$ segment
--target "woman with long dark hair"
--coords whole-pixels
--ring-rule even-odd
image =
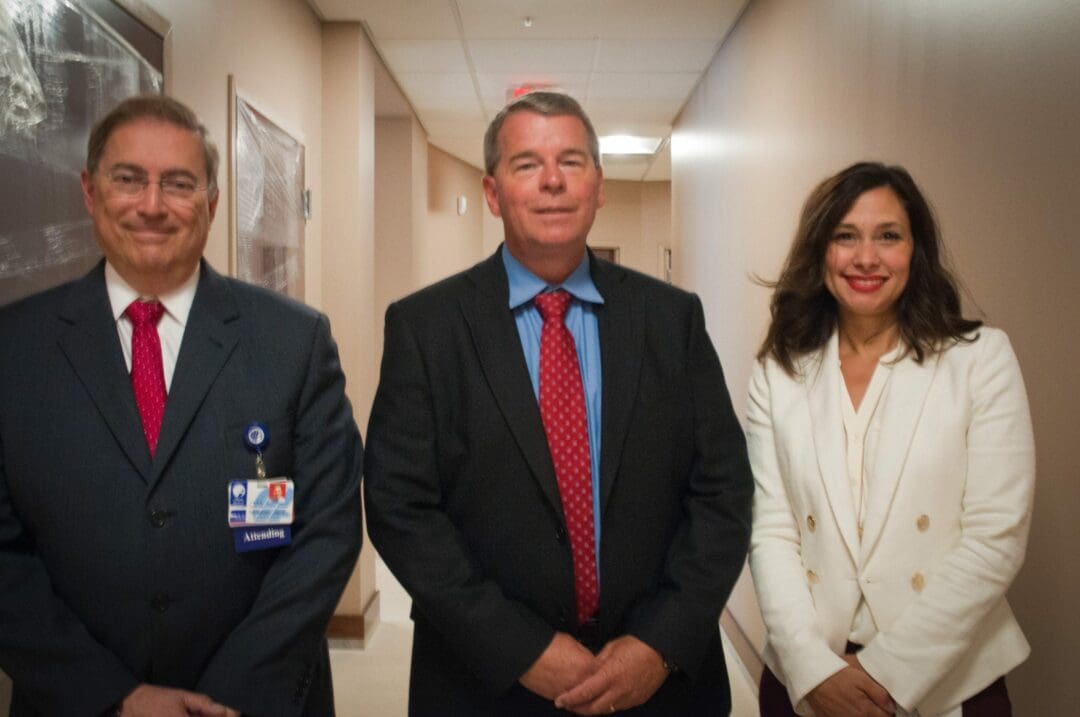
[[[957,283],[943,265],[939,232],[928,202],[904,168],[860,162],[821,182],[805,203],[795,239],[773,293],[770,325],[751,378],[747,434],[756,483],[750,564],[768,635],[760,699],[761,715],[978,715],[1011,714],[1003,677],[1031,651],[1004,597],[1024,558],[1034,488],[1034,446],[1026,396],[1017,360],[1004,333],[963,317]]]

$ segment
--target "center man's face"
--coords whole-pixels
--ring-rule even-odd
[[[492,176],[485,176],[483,182],[486,200],[493,214],[503,219],[505,242],[512,255],[527,265],[530,257],[555,254],[578,255],[584,252],[586,237],[593,223],[596,210],[604,204],[603,177],[590,152],[585,126],[577,117],[566,115],[547,116],[526,110],[514,113],[507,117],[498,134],[499,160]]]
[[[216,189],[207,189],[206,165],[201,142],[194,132],[159,119],[141,118],[118,126],[109,136],[94,174],[83,173],[82,182],[84,202],[92,218],[98,242],[108,261],[131,286],[141,293],[161,294],[179,287],[195,270],[204,250],[218,198]],[[176,182],[192,183],[199,188],[190,197],[178,197],[162,191],[161,179]],[[145,181],[147,185],[139,192],[123,191],[121,179]]]

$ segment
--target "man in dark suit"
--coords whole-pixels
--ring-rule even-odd
[[[85,277],[0,310],[0,665],[14,680],[12,715],[329,715],[333,705],[325,629],[360,548],[359,488],[362,450],[326,317],[268,291],[220,276],[201,259],[217,204],[216,151],[193,112],[173,99],[158,96],[127,99],[98,124],[90,138],[82,191],[105,260]]]
[[[598,259],[586,250],[586,237],[604,197],[597,138],[579,104],[563,94],[533,93],[512,103],[493,120],[485,139],[485,194],[490,210],[503,219],[505,242],[491,259],[393,304],[388,310],[381,378],[370,421],[365,493],[371,539],[415,602],[410,711],[412,715],[545,715],[567,710],[590,715],[626,710],[645,715],[728,714],[730,698],[718,627],[719,613],[743,565],[748,539],[752,484],[744,443],[696,296]]]

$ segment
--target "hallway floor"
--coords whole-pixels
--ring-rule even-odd
[[[412,632],[412,625],[408,616],[411,600],[380,559],[376,564],[376,582],[380,590],[380,623],[369,640],[366,648],[347,646],[345,641],[331,641],[331,658],[338,717],[394,717],[406,714],[408,677]],[[733,703],[732,717],[753,717],[758,714],[756,691],[725,635],[724,645],[731,683]]]

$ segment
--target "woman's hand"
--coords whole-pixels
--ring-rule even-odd
[[[811,690],[806,699],[813,709],[816,717],[888,717],[895,714],[896,706],[887,690],[875,681],[862,667],[855,655],[845,655],[844,659],[849,665],[831,676]]]

